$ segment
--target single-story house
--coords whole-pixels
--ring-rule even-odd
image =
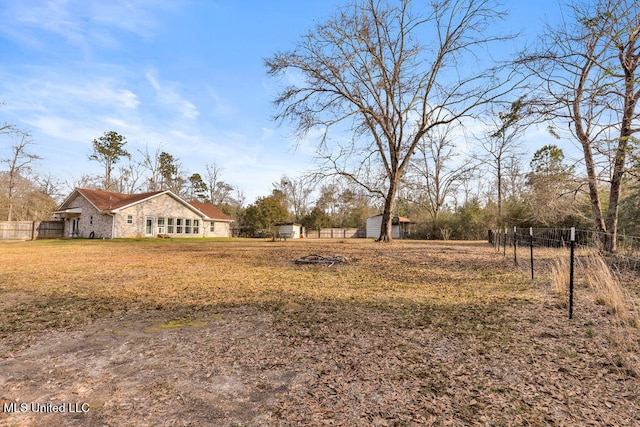
[[[230,237],[230,223],[234,221],[211,204],[199,202],[188,202],[168,190],[134,194],[126,194],[96,190],[76,188],[53,213],[54,217],[64,220],[64,237],[103,238],[120,238],[165,236],[176,237]]]
[[[392,219],[392,239],[404,239],[407,233],[408,224],[413,223],[410,219],[398,216],[394,216]],[[369,238],[379,239],[381,234],[382,219],[383,215],[381,214],[367,218],[366,223],[366,237]]]
[[[284,235],[288,236],[291,238],[299,238],[303,237],[305,232],[304,228],[301,224],[295,223],[284,223],[275,225],[276,233],[281,236]]]

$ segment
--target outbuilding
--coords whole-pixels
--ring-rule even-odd
[[[406,238],[408,226],[412,221],[408,218],[397,216],[392,217],[392,239],[402,239]],[[366,237],[368,238],[379,239],[381,234],[382,219],[383,215],[379,214],[368,218],[366,222]]]
[[[305,232],[304,228],[301,224],[297,223],[283,223],[279,224],[276,224],[275,228],[276,230],[277,236],[289,238],[300,238],[304,237]]]

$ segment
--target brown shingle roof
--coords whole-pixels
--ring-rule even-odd
[[[228,221],[232,221],[232,219],[210,203],[205,203],[197,201],[191,201],[190,204],[211,219],[215,219]]]
[[[76,190],[86,198],[100,210],[105,211],[115,209],[135,203],[163,192],[160,191],[136,194],[125,194],[114,192],[109,192],[100,190],[84,189],[79,188]]]

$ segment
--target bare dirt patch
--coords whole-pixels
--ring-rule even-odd
[[[165,240],[134,242],[29,242],[0,247],[0,325],[0,404],[83,404],[87,412],[64,413],[0,412],[0,425],[416,425],[638,425],[640,421],[640,380],[628,363],[630,355],[614,343],[615,318],[590,298],[587,286],[578,286],[574,320],[569,322],[550,285],[543,278],[533,282],[509,260],[480,243],[395,242],[385,246],[366,241],[288,241],[179,242]],[[298,266],[292,261],[311,253],[359,260],[354,263]],[[640,341],[638,329],[627,329],[627,339]]]

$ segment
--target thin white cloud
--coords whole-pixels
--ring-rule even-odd
[[[57,72],[48,67],[24,67],[11,73],[3,73],[0,68],[0,90],[8,107],[6,112],[16,119],[12,121],[20,124],[40,135],[41,141],[54,140],[73,142],[88,143],[94,138],[111,129],[111,125],[139,125],[141,100],[124,82],[113,78],[86,74],[81,72]]]
[[[145,75],[149,83],[154,89],[156,93],[156,97],[159,103],[168,108],[177,111],[183,117],[187,119],[194,120],[198,117],[199,113],[198,108],[192,103],[183,97],[180,93],[180,88],[178,84],[173,82],[160,82],[153,72],[147,72]]]
[[[57,74],[48,67],[25,69],[23,75],[2,75],[4,82],[0,86],[6,95],[6,101],[14,108],[22,107],[29,110],[51,111],[89,105],[101,108],[111,109],[128,114],[140,105],[139,97],[134,93],[122,82],[111,78],[92,75],[63,75]],[[35,105],[27,100],[37,100],[39,104]]]
[[[227,120],[232,118],[236,115],[237,111],[233,106],[225,101],[216,91],[211,88],[208,89],[209,96],[212,102],[212,110],[214,115],[216,119],[222,119]]]
[[[0,7],[0,12],[4,18],[0,31],[5,36],[34,48],[41,48],[48,43],[51,34],[61,37],[68,43],[86,50],[95,45],[116,48],[121,45],[113,31],[124,31],[148,39],[152,37],[158,29],[158,24],[155,20],[152,11],[165,9],[177,6],[172,2],[157,0],[111,0],[107,2],[89,1],[52,0],[37,2],[14,0],[6,0]]]
[[[263,127],[262,129],[261,127],[262,134],[261,139],[266,139],[270,138],[274,135],[275,131],[275,130],[271,128]]]
[[[91,124],[81,124],[76,120],[52,114],[37,114],[23,121],[50,138],[56,139],[69,142],[90,143],[92,139],[99,135],[101,131],[96,127]]]
[[[126,109],[133,110],[139,106],[140,102],[136,94],[127,89],[116,87],[118,83],[108,79],[97,80],[99,81],[84,82],[79,86],[62,85],[58,89],[58,94],[75,98],[79,101],[94,104],[102,104],[106,106],[110,106],[118,110]]]

